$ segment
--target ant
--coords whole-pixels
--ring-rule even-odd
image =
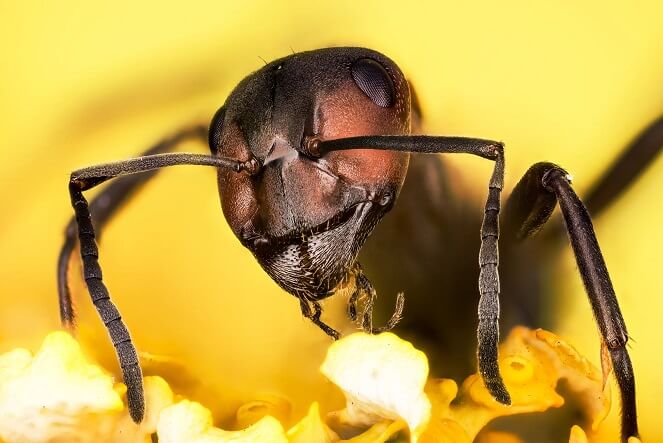
[[[61,320],[65,327],[73,328],[75,316],[67,280],[68,263],[78,242],[87,286],[93,302],[110,335],[122,369],[130,414],[136,423],[144,416],[142,373],[131,337],[103,282],[95,234],[132,193],[161,168],[178,165],[198,165],[216,167],[223,214],[235,235],[276,283],[300,300],[301,313],[332,338],[339,339],[339,333],[321,320],[321,301],[341,289],[352,289],[347,314],[365,330],[374,333],[393,328],[401,320],[404,300],[402,293],[397,296],[395,310],[385,326],[373,328],[372,317],[376,292],[357,259],[362,246],[383,216],[392,209],[404,183],[411,159],[414,170],[421,171],[422,157],[414,154],[454,153],[471,154],[494,162],[480,229],[479,244],[478,366],[486,387],[498,402],[508,405],[511,401],[498,367],[499,316],[498,225],[504,181],[504,146],[501,142],[476,138],[411,135],[421,116],[413,90],[396,64],[381,53],[363,48],[344,47],[296,53],[270,63],[242,80],[215,114],[209,127],[197,126],[184,130],[154,146],[138,158],[79,169],[70,175],[69,191],[75,215],[66,230],[66,240],[58,260],[58,286]],[[576,260],[601,334],[604,351],[610,357],[622,398],[622,439],[638,435],[634,374],[626,346],[628,335],[588,211],[571,186],[570,174],[553,163],[537,163],[530,168],[514,189],[502,215],[505,239],[526,239],[541,229],[559,203]],[[603,209],[645,168],[658,152],[663,131],[663,119],[653,124],[626,152],[588,200],[591,210]],[[169,152],[186,139],[207,139],[212,155]],[[110,184],[89,204],[82,193],[114,177],[127,176]],[[358,316],[358,301],[366,299],[366,306]],[[441,251],[446,246],[435,244],[431,246]]]

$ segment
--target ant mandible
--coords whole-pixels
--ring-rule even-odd
[[[142,374],[131,337],[102,279],[93,223],[99,230],[135,189],[163,167],[178,165],[203,165],[217,168],[219,192],[224,215],[234,233],[276,283],[299,299],[302,313],[335,340],[340,334],[321,320],[321,301],[343,287],[353,288],[347,314],[370,333],[394,328],[403,311],[403,295],[398,295],[394,314],[384,327],[374,329],[371,316],[376,293],[356,259],[361,247],[380,219],[392,208],[405,179],[411,153],[459,153],[476,155],[494,162],[480,233],[479,278],[478,367],[488,390],[497,401],[509,405],[511,400],[497,366],[499,331],[498,219],[504,178],[504,145],[500,142],[475,138],[411,135],[413,109],[410,85],[395,63],[377,51],[361,48],[329,48],[293,54],[268,64],[241,81],[214,116],[209,127],[191,127],[149,149],[141,157],[79,169],[70,175],[69,190],[75,214],[66,231],[66,239],[58,263],[58,284],[61,320],[66,327],[73,327],[75,317],[67,279],[67,266],[78,239],[85,281],[94,304],[112,339],[122,370],[131,418],[140,423],[144,414]],[[609,353],[622,398],[622,439],[638,435],[634,375],[627,349],[627,330],[587,210],[571,186],[569,173],[553,163],[537,163],[530,168],[514,189],[502,218],[519,239],[535,234],[548,220],[556,204],[560,205],[568,234],[605,348]],[[212,155],[168,152],[185,139],[207,138]],[[644,169],[646,161],[611,180],[608,199]],[[114,177],[127,176],[104,189],[89,205],[82,193]],[[364,297],[369,301],[358,319],[357,302]],[[630,152],[643,148],[635,143]]]

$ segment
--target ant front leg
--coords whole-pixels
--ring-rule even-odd
[[[560,204],[568,235],[591,306],[602,337],[602,344],[609,352],[620,392],[622,404],[622,439],[625,443],[630,436],[638,436],[634,373],[626,347],[628,336],[627,330],[589,214],[587,210],[571,186],[569,176],[561,167],[550,163],[538,163],[531,167],[515,188],[507,204],[505,214],[505,224],[511,236],[517,239],[523,239],[537,232],[549,218],[557,201]]]
[[[127,387],[127,399],[131,417],[137,423],[141,422],[144,415],[144,396],[141,370],[136,349],[132,342],[129,332],[115,304],[111,301],[109,292],[102,279],[102,272],[98,260],[99,253],[95,238],[95,232],[93,227],[88,203],[83,194],[83,190],[87,187],[82,182],[71,180],[69,187],[72,205],[75,211],[85,281],[93,303],[97,310],[105,326],[108,330],[119,360],[124,382]]]
[[[128,160],[94,166],[74,171],[71,175],[69,183],[69,191],[75,214],[84,277],[91,299],[109,334],[117,355],[127,389],[127,399],[131,418],[137,423],[142,421],[145,409],[142,374],[139,364],[137,352],[129,333],[115,304],[111,301],[109,292],[103,281],[98,248],[88,202],[82,193],[114,177],[152,171],[165,167],[180,165],[196,165],[230,169],[238,172],[255,173],[258,168],[255,161],[240,162],[225,158],[186,153],[163,153],[140,157]]]

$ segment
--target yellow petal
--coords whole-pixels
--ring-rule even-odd
[[[542,364],[553,369],[554,374],[549,381],[556,384],[559,379],[566,379],[568,390],[574,394],[583,405],[583,409],[591,421],[591,430],[595,431],[610,411],[611,401],[609,384],[605,383],[602,372],[584,357],[573,347],[551,332],[539,329],[533,331],[525,328],[516,328],[512,333],[513,338],[505,344],[505,352],[509,349],[506,345],[521,349],[528,349]]]
[[[76,341],[65,332],[53,332],[46,337],[40,349],[34,357],[26,350],[15,350],[0,357],[0,438],[5,441],[18,442],[70,441],[83,442],[96,442],[107,441],[113,430],[123,405],[120,397],[113,387],[113,379],[97,366],[88,363]]]
[[[323,422],[320,415],[318,402],[314,402],[309,409],[308,415],[305,417],[287,432],[287,436],[290,443],[330,443],[338,441],[339,437]]]
[[[113,436],[113,442],[122,443],[142,443],[150,441],[150,435],[156,432],[159,416],[162,410],[173,403],[173,392],[167,383],[161,377],[153,376],[149,376],[144,379],[145,400],[146,404],[145,415],[143,421],[138,425],[133,422],[127,410],[118,423]]]
[[[475,443],[525,443],[522,439],[515,435],[510,433],[499,431],[490,431],[481,433],[476,440]]]
[[[580,426],[574,425],[571,429],[569,441],[569,443],[588,443],[588,440],[586,434],[582,428]]]
[[[340,412],[340,421],[357,426],[368,426],[389,419],[393,420],[402,419],[408,424],[412,435],[412,441],[416,441],[429,420],[431,405],[423,390],[428,376],[428,364],[426,356],[407,342],[390,333],[375,335],[363,333],[354,333],[332,344],[321,367],[322,373],[343,390],[347,401],[346,409]]]
[[[430,380],[426,387],[426,392],[432,404],[432,418],[420,438],[420,443],[469,443],[473,440],[457,420],[451,419],[450,404],[456,397],[458,390],[458,386],[453,380],[445,379],[440,380]]]
[[[245,429],[237,431],[226,431],[213,426],[211,412],[198,403],[184,400],[162,410],[158,420],[157,433],[160,443],[179,443],[183,442],[192,443],[287,443],[287,439],[282,426],[276,419],[270,416],[266,416],[256,423]]]
[[[478,373],[468,377],[462,385],[457,401],[450,407],[451,397],[454,393],[454,386],[447,380],[429,383],[427,391],[433,402],[433,421],[451,420],[459,424],[466,434],[471,441],[489,421],[497,417],[522,413],[545,411],[548,407],[560,407],[565,401],[555,390],[560,379],[566,379],[568,389],[578,397],[591,421],[591,429],[595,430],[608,413],[610,406],[609,386],[604,387],[601,372],[571,346],[552,333],[541,330],[532,330],[522,327],[515,327],[500,347],[499,362],[501,372],[512,399],[512,406],[502,405],[492,398]],[[438,429],[440,424],[434,424],[431,429]],[[437,435],[438,441],[444,441]]]
[[[398,434],[408,430],[407,424],[402,420],[392,422],[388,421],[384,421],[371,426],[368,430],[357,436],[348,440],[342,440],[341,443],[383,443],[387,442],[400,443],[402,440],[406,442],[411,440],[405,434],[402,439],[397,439]]]
[[[289,422],[292,411],[292,405],[285,397],[275,394],[261,394],[251,401],[243,404],[238,409],[236,413],[236,422],[234,427],[239,428],[245,428],[257,422],[265,416],[272,416],[282,423]]]
[[[459,423],[453,420],[441,418],[440,417],[431,420],[420,438],[420,443],[470,443],[473,441]]]

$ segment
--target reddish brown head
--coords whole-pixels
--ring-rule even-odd
[[[398,67],[381,53],[361,48],[329,48],[295,54],[275,61],[250,75],[237,86],[212,121],[210,129],[210,148],[217,155],[243,161],[255,159],[261,167],[256,174],[250,175],[219,169],[218,182],[224,214],[233,231],[275,281],[290,293],[310,299],[325,298],[349,271],[363,242],[381,217],[391,208],[404,180],[408,163],[408,154],[377,150],[335,151],[316,159],[306,155],[306,143],[313,139],[327,140],[360,135],[397,135],[410,133],[410,94],[408,84]]]

